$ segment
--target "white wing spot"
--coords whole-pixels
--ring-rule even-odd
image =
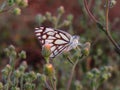
[[[51,53],[50,57],[54,57],[53,53]]]
[[[60,38],[59,34],[56,34],[55,37]]]
[[[54,30],[50,28],[46,28],[45,32],[51,31],[55,31]]]
[[[41,39],[41,37],[38,37],[38,39]]]
[[[42,34],[38,33],[37,32],[36,36],[40,36]]]
[[[44,29],[44,27],[40,27],[40,29]]]
[[[57,39],[55,37],[51,36],[50,36],[46,39]]]
[[[48,37],[45,35],[43,35],[42,38],[45,39]]]
[[[44,41],[44,40],[42,40],[41,42],[43,45]]]
[[[53,51],[57,48],[54,46],[52,48],[51,46],[51,51]]]
[[[40,28],[35,28],[36,30]]]
[[[36,32],[42,32],[44,30],[40,29],[38,30],[34,31]]]
[[[61,40],[60,40],[59,39],[55,41],[55,44],[64,44],[68,42]]]
[[[54,42],[52,41],[54,40],[45,40],[45,42],[50,43]]]
[[[64,39],[68,41],[70,40],[63,34],[61,32],[60,34],[62,37]]]
[[[46,34],[50,35],[54,35],[54,32],[49,32]]]
[[[54,45],[50,43],[49,45],[52,47]]]

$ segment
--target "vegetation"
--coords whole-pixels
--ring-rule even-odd
[[[65,6],[59,6],[56,12],[54,10],[54,13],[47,11],[43,14],[40,12],[35,16],[32,22],[28,21],[22,15],[22,11],[26,10],[27,11],[29,7],[28,0],[5,0],[0,2],[0,14],[4,19],[0,18],[1,19],[0,24],[0,33],[1,37],[0,44],[1,42],[0,51],[0,61],[1,67],[0,65],[1,73],[0,90],[47,90],[45,89],[52,90],[120,90],[119,83],[120,85],[119,75],[120,51],[119,40],[120,36],[118,30],[120,28],[114,28],[112,26],[115,23],[119,22],[119,19],[115,18],[113,22],[109,22],[109,12],[111,8],[114,8],[117,3],[116,0],[80,0],[76,1],[81,9],[82,14],[79,18],[75,17],[73,13],[67,14]],[[81,37],[79,42],[83,45],[74,49],[69,52],[65,52],[51,60],[49,57],[51,52],[49,44],[46,44],[42,50],[39,43],[37,47],[38,40],[37,42],[34,36],[33,38],[34,31],[29,29],[34,27],[38,27],[42,26],[46,26],[51,27],[55,29],[68,30],[65,32],[69,32],[72,36],[75,33]],[[20,21],[27,23],[28,25],[24,25],[20,22],[18,22],[19,25],[15,24],[14,21]],[[7,24],[3,21],[3,25],[1,20],[6,20],[6,17],[10,19]],[[94,6],[93,12],[90,7]],[[55,2],[51,0],[48,4]],[[113,28],[116,31],[114,33],[112,30]],[[10,13],[9,17],[6,13]],[[18,29],[20,25],[22,28]],[[12,31],[13,28],[16,31]]]

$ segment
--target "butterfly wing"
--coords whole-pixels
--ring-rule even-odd
[[[50,56],[51,57],[53,58],[59,54],[66,50],[66,49],[69,45],[70,39],[72,36],[69,34],[65,32],[60,30],[56,30],[51,28],[39,27],[41,28],[35,28],[35,33],[38,38],[38,39],[44,48],[44,45],[47,44],[45,43],[50,44],[51,48],[51,52],[52,52]]]

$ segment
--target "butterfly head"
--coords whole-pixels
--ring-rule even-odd
[[[77,35],[73,36],[72,36],[70,40],[69,47],[68,46],[67,51],[72,50],[70,49],[76,48],[79,44],[79,36],[75,36]]]
[[[76,35],[72,36],[72,38],[70,40],[71,43],[77,43],[75,44],[79,43],[79,36]]]
[[[76,40],[74,39],[79,40],[79,36],[75,35],[73,37],[72,35],[73,40]]]

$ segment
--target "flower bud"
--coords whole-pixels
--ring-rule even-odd
[[[6,70],[4,69],[1,71],[4,78],[5,75],[5,77],[8,76],[9,72]]]
[[[21,3],[20,1],[19,6],[26,7],[28,6],[28,0],[21,0]]]
[[[23,61],[19,68],[19,71],[23,73],[26,69],[27,68],[27,64],[26,61]]]
[[[32,71],[31,72],[24,74],[24,77],[25,81],[30,83],[34,81],[37,77],[35,73]]]
[[[11,70],[12,72],[12,68],[8,63],[5,68],[6,69],[10,72]]]
[[[37,76],[38,78],[41,82],[42,83],[44,83],[46,80],[46,76],[44,74],[40,74]]]
[[[109,0],[109,1],[108,6],[106,4],[106,2],[104,6],[106,9],[106,5],[108,7],[109,6],[109,8],[111,8],[115,6],[117,2],[115,1],[117,0]]]
[[[32,84],[27,82],[26,82],[24,86],[25,90],[34,90],[32,88]]]
[[[66,20],[63,22],[64,26],[66,26],[70,25],[70,21]]]
[[[23,61],[19,68],[19,71],[24,72],[27,67],[27,62],[25,61]]]
[[[89,72],[88,72],[86,76],[88,79],[92,79],[94,77],[93,73]]]
[[[15,0],[15,3],[19,5],[21,1],[22,0]]]
[[[84,48],[82,51],[82,53],[84,56],[88,56],[89,54],[89,49],[88,48]]]
[[[50,12],[46,12],[46,18],[49,20],[51,20],[52,17]]]
[[[44,71],[45,75],[49,76],[53,76],[55,72],[54,73],[54,68],[52,64],[45,64],[44,69]]]
[[[102,74],[102,77],[100,77],[104,80],[107,80],[109,77],[107,73]]]
[[[23,59],[26,59],[26,52],[22,50],[19,54],[19,57]]]
[[[114,7],[116,4],[117,3],[116,0],[110,0],[109,7],[110,5],[110,8]]]
[[[29,74],[29,76],[32,80],[32,81],[36,79],[37,77],[35,73],[36,72],[31,71]]]
[[[40,24],[46,20],[46,18],[40,14],[36,15],[35,19],[36,23]]]
[[[27,62],[25,61],[23,61],[21,65],[21,66],[25,67],[26,70],[27,67]]]
[[[0,90],[3,90],[3,84],[4,83],[0,82]]]
[[[90,51],[90,43],[88,42],[87,41],[84,45],[82,52],[83,55],[88,56]]]
[[[8,77],[9,74],[12,70],[12,68],[9,64],[7,65],[6,66],[2,71],[3,78],[4,76],[5,78]]]
[[[75,88],[73,89],[78,90],[82,90],[83,88],[83,87],[79,81],[77,80],[74,82]]]
[[[50,44],[45,44],[42,51],[42,55],[47,59],[50,57],[51,52],[50,48],[51,48]]]
[[[64,11],[64,7],[62,6],[61,5],[58,9],[58,13],[61,14],[62,14],[66,11]]]
[[[92,71],[92,72],[95,76],[99,76],[100,75],[100,71],[96,68],[95,67]]]
[[[19,78],[21,75],[20,71],[18,70],[17,69],[14,73],[14,76],[17,78]]]
[[[15,15],[20,15],[21,13],[21,9],[19,8],[14,8],[13,13]]]
[[[10,51],[15,51],[15,47],[12,45],[10,45],[9,48]]]

